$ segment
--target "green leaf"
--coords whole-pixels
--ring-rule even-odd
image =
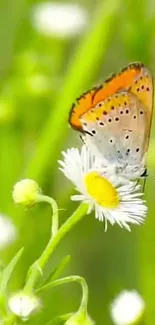
[[[0,280],[0,294],[1,296],[4,292],[5,293],[6,288],[9,280],[15,267],[23,252],[24,248],[21,248],[18,252],[12,259],[9,264],[5,267],[1,275]]]
[[[72,256],[68,255],[64,257],[59,264],[52,272],[48,278],[45,282],[44,284],[48,283],[49,282],[53,281],[59,278],[60,276],[64,271],[68,265],[71,259],[71,257]]]

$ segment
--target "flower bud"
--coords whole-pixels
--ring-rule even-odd
[[[65,325],[95,325],[94,321],[93,321],[87,313],[86,311],[82,311],[81,313],[80,309],[78,312],[73,314],[66,322]]]
[[[38,197],[41,193],[41,191],[37,182],[31,179],[23,179],[15,184],[13,190],[12,196],[15,203],[22,204],[26,206],[31,206],[37,202],[38,201]]]
[[[27,320],[31,314],[38,310],[38,309],[40,305],[40,301],[37,297],[33,295],[28,295],[22,291],[20,292],[15,294],[11,296],[8,302],[9,307],[12,313],[24,320]]]

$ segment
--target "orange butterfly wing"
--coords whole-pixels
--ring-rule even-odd
[[[69,122],[72,127],[80,131],[82,131],[82,126],[80,121],[80,117],[89,110],[92,106],[92,99],[96,91],[96,88],[93,88],[93,89],[85,93],[79,98],[77,100],[76,106],[74,103],[73,105],[70,112],[69,118]]]
[[[145,67],[144,67],[141,72],[141,74],[138,79],[134,82],[130,89],[130,93],[131,92],[137,96],[143,104],[146,109],[148,121],[148,126],[149,130],[151,127],[153,108],[153,79],[151,74],[149,70]]]
[[[119,91],[124,90],[128,90],[136,95],[146,107],[148,111],[149,119],[148,117],[149,123],[149,127],[151,126],[152,114],[152,110],[153,86],[152,77],[150,73],[146,67],[141,63],[134,63],[121,70],[121,72],[117,74],[106,80],[104,84],[100,87],[89,91],[78,99],[77,104],[74,104],[71,110],[69,117],[69,122],[71,126],[79,131],[83,132],[83,128],[80,119],[82,116],[84,114],[92,108],[93,108],[100,102],[104,100],[108,97]]]

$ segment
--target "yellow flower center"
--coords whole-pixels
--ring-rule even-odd
[[[94,171],[92,171],[85,175],[84,180],[85,185],[87,190],[89,194],[97,203],[103,207],[108,208],[114,208],[118,206],[120,201],[118,193],[115,187],[105,178]]]

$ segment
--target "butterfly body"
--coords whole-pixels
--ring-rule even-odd
[[[70,116],[70,124],[83,134],[83,139],[89,148],[98,158],[102,160],[104,165],[111,166],[116,173],[127,176],[129,178],[135,178],[139,177],[144,173],[146,166],[146,155],[148,148],[152,116],[153,83],[151,74],[147,68],[142,64],[133,64],[124,69],[117,75],[107,80],[103,86],[92,90],[91,92],[86,93],[78,103],[72,110]]]

